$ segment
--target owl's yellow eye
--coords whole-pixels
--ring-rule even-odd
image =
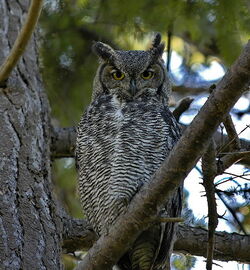
[[[154,72],[150,70],[145,70],[141,75],[141,77],[145,80],[146,80],[150,79],[154,77]]]
[[[115,80],[122,80],[125,76],[123,73],[118,70],[114,70],[116,71],[111,72],[112,76]]]

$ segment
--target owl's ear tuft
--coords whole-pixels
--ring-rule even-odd
[[[115,50],[110,46],[104,43],[100,42],[94,42],[92,46],[92,51],[100,58],[106,62],[112,62],[114,58],[115,54]]]
[[[154,60],[158,60],[162,55],[164,51],[165,45],[162,41],[161,43],[161,34],[159,33],[157,33],[154,38],[152,44],[151,49],[150,47],[150,51],[152,55]]]
[[[156,48],[160,45],[161,41],[161,34],[160,33],[156,33],[156,34],[152,43],[152,47],[155,47]]]

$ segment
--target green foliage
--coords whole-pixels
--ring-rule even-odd
[[[53,177],[56,189],[56,193],[59,198],[59,200],[63,203],[66,210],[73,216],[77,218],[82,218],[83,216],[82,211],[77,193],[77,179],[74,159],[70,159],[69,158],[65,159],[59,159],[54,161],[53,164]]]
[[[97,60],[91,51],[92,40],[101,40],[111,43],[117,47],[130,49],[135,47],[137,41],[143,47],[148,45],[150,33],[158,31],[166,35],[170,29],[174,36],[180,37],[189,46],[184,46],[181,54],[185,57],[189,57],[198,50],[206,56],[215,55],[225,64],[231,64],[238,55],[245,41],[250,35],[250,26],[249,5],[247,0],[236,1],[232,0],[167,0],[169,1],[151,0],[124,1],[110,0],[105,1],[97,0],[92,1],[86,0],[65,0],[59,2],[58,8],[50,9],[48,4],[42,15],[43,43],[41,52],[43,65],[43,74],[47,90],[52,106],[52,114],[60,121],[61,125],[73,125],[77,123],[83,110],[91,99],[92,83],[97,64]]]
[[[242,7],[244,7],[244,1],[224,0],[220,0],[215,6],[215,15],[216,17],[215,22],[215,26],[218,46],[220,50],[222,56],[226,62],[226,63],[231,64],[236,57],[239,56],[241,49],[242,45],[239,28],[239,24],[236,20],[241,17],[242,11]]]

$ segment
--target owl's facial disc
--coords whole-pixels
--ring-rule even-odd
[[[96,98],[100,94],[114,95],[124,102],[134,100],[138,98],[141,100],[156,99],[162,102],[167,102],[169,93],[171,88],[169,79],[166,74],[165,67],[162,58],[162,54],[164,49],[164,45],[161,41],[161,37],[158,33],[154,38],[151,48],[147,50],[130,50],[126,51],[122,50],[116,50],[106,44],[99,42],[94,43],[93,50],[97,55],[99,57],[100,63],[94,82],[94,90],[92,98]]]
[[[143,96],[153,96],[157,95],[157,90],[162,82],[163,78],[163,73],[162,69],[158,63],[149,65],[145,68],[140,66],[136,69],[133,70],[129,69],[129,66],[126,66],[120,62],[121,66],[117,67],[117,63],[109,64],[104,64],[102,71],[101,80],[105,88],[111,95],[115,95],[127,101],[136,99]]]

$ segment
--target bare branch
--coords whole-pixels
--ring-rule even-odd
[[[172,50],[171,46],[173,31],[172,31],[173,26],[172,23],[169,27],[167,34],[168,38],[167,47],[167,60],[166,67],[168,73],[170,70],[171,56]]]
[[[84,219],[83,220],[77,219],[72,219],[69,217],[65,218],[64,217],[63,228],[63,233],[62,235],[64,240],[62,246],[64,254],[65,253],[72,253],[78,250],[81,250],[86,251],[91,248],[95,241],[97,241],[97,236],[94,231],[90,224]]]
[[[232,260],[238,261],[244,263],[250,263],[249,251],[250,241],[250,235],[247,236],[235,233],[216,232],[214,255],[214,259],[229,261]],[[177,233],[177,241],[175,242],[174,249],[175,252],[181,252],[185,254],[190,254],[198,256],[206,256],[206,247],[205,243],[207,242],[207,230],[200,228],[195,228],[190,226],[184,225],[179,225]]]
[[[241,262],[250,263],[249,252],[250,240],[250,236],[246,236],[235,233],[215,232],[216,237],[214,254],[214,258],[220,260],[233,260]],[[69,220],[65,219],[64,226],[65,226],[63,236],[63,247],[64,253],[72,253],[78,250],[88,250],[93,245],[97,238],[90,226],[85,220],[79,220],[75,219]],[[206,245],[203,244],[207,242],[207,230],[205,229],[192,227],[187,225],[178,225],[177,238],[174,247],[174,252],[180,252],[186,254],[191,254],[195,256],[206,256]]]
[[[183,85],[179,85],[181,86],[173,86],[173,92],[175,92],[182,95],[195,95],[203,93],[207,93],[209,92],[209,88],[203,87],[190,87]]]
[[[51,147],[52,157],[55,158],[70,157],[74,157],[76,137],[76,127],[72,127],[64,128],[53,127],[51,131]]]
[[[218,150],[218,154],[224,154],[224,152],[231,152],[232,147],[231,145],[238,136],[243,133],[246,129],[250,127],[250,125],[246,125],[246,127],[238,134],[233,135],[234,131],[230,130],[231,134],[230,136],[232,137],[231,140],[229,140],[226,144],[221,146]],[[239,143],[241,145],[242,145],[240,140]],[[230,125],[233,125],[231,122]],[[231,130],[231,127],[230,128]]]
[[[3,84],[8,78],[11,72],[15,66],[17,62],[22,55],[33,32],[39,17],[42,7],[43,0],[33,0],[29,9],[26,21],[23,26],[20,33],[19,34],[9,55],[5,61],[2,65],[0,69],[0,84]]]
[[[180,217],[161,217],[157,219],[155,219],[159,222],[165,223],[164,222],[166,223],[169,222],[184,222],[184,219]]]
[[[179,121],[180,116],[187,110],[188,110],[190,106],[194,99],[189,97],[185,97],[187,98],[182,99],[175,109],[174,108],[173,114],[177,121]]]
[[[241,231],[246,235],[247,235],[247,233],[241,222],[235,212],[233,208],[232,210],[232,206],[231,208],[230,206],[223,197],[222,192],[218,189],[216,189],[216,193],[225,206],[229,211],[238,225]]]
[[[203,183],[205,190],[207,199],[208,207],[208,235],[207,252],[207,256],[206,269],[211,270],[213,263],[213,258],[215,239],[215,231],[218,224],[218,218],[216,200],[215,196],[214,179],[216,175],[217,171],[216,158],[215,144],[213,139],[212,139],[207,149],[202,158]]]
[[[235,152],[229,153],[221,158],[220,159],[218,163],[217,174],[218,175],[222,174],[227,169],[233,165],[234,164],[238,162],[239,162],[245,158],[246,158],[250,159],[250,151],[238,151],[240,152]]]
[[[216,91],[213,91],[209,98],[191,124],[185,131],[183,135],[161,167],[156,173],[152,180],[149,184],[142,187],[140,191],[135,196],[128,207],[127,212],[119,217],[115,224],[111,227],[107,235],[102,235],[99,239],[89,251],[77,268],[87,270],[93,269],[98,270],[103,270],[108,269],[117,262],[117,261],[135,240],[140,232],[144,230],[150,225],[159,209],[168,197],[170,197],[194,166],[203,153],[206,146],[211,137],[237,100],[243,93],[250,81],[249,72],[250,74],[250,41],[249,41],[239,58],[218,84]]]
[[[224,125],[226,129],[228,136],[229,141],[231,145],[230,146],[232,150],[239,150],[241,147],[239,138],[233,122],[231,117],[230,114],[228,114],[223,122]]]

